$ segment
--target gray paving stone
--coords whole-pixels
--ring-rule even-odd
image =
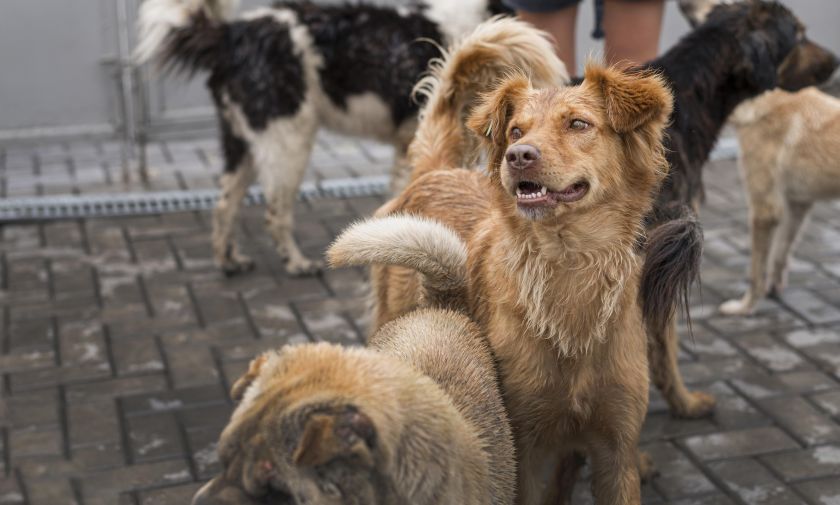
[[[833,379],[823,372],[817,371],[801,371],[799,372],[791,372],[778,374],[777,376],[785,385],[789,391],[799,394],[821,391],[840,387],[840,383]]]
[[[761,427],[689,437],[684,440],[685,446],[702,460],[709,460],[735,458],[770,453],[799,447],[797,443],[781,430],[774,427]]]
[[[193,496],[201,486],[192,482],[188,484],[180,485],[165,488],[146,491],[142,491],[138,493],[140,505],[168,505],[182,503],[186,504],[190,502]]]
[[[717,398],[717,405],[714,414],[714,422],[720,430],[729,430],[765,425],[772,423],[765,414],[754,407],[750,401],[723,382],[716,382],[706,389]]]
[[[687,496],[696,496],[716,491],[715,486],[702,472],[696,465],[675,447],[669,444],[658,443],[642,447],[652,457],[659,475],[653,480],[652,484],[668,501]]]
[[[0,501],[5,505],[15,505],[24,504],[24,496],[20,488],[19,484],[15,478],[5,478],[0,475]]]
[[[171,412],[160,413],[127,419],[127,426],[128,440],[131,447],[132,460],[136,462],[154,461],[161,459],[175,458],[184,454],[184,446],[175,417]]]
[[[97,401],[76,402],[66,405],[67,426],[69,439],[68,444],[71,450],[84,447],[119,442],[121,438],[121,428],[115,402],[108,400],[95,400]]]
[[[805,482],[796,486],[810,501],[822,505],[836,505],[840,504],[840,478],[835,477],[816,481]]]
[[[840,441],[840,426],[829,418],[821,413],[802,398],[780,398],[767,399],[760,402],[761,407],[767,412],[781,425],[801,441],[808,445],[814,445]]]
[[[714,493],[707,496],[701,497],[694,497],[671,502],[674,505],[730,505],[734,503],[731,498],[721,493]]]
[[[710,468],[725,484],[731,491],[738,495],[743,502],[752,505],[768,505],[772,504],[785,505],[805,504],[806,503],[762,466],[754,460],[746,459],[719,462],[710,464]]]
[[[783,453],[761,457],[764,462],[787,481],[792,481],[833,476],[840,477],[840,445],[825,445],[804,450]]]
[[[799,369],[807,367],[806,361],[797,353],[785,345],[776,341],[774,338],[767,334],[759,334],[745,335],[736,339],[736,343],[748,354],[758,361],[767,368],[775,372],[781,372]]]
[[[811,292],[806,290],[789,290],[784,293],[784,302],[794,310],[805,317],[811,324],[831,324],[829,323],[840,321],[840,309],[828,303]]]
[[[825,411],[831,415],[840,418],[840,391],[834,391],[817,394],[812,396],[812,400],[816,403]]]
[[[28,502],[33,505],[82,505],[75,499],[70,479],[64,478],[44,478],[40,479],[32,479],[27,482],[27,494]]]

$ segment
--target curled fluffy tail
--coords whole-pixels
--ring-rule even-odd
[[[465,245],[455,232],[443,224],[430,219],[406,215],[396,215],[369,219],[352,224],[336,239],[327,251],[328,261],[332,267],[378,264],[404,266],[422,273],[426,304],[461,309],[464,298],[467,254]]]
[[[662,223],[648,233],[646,248],[646,255],[642,273],[640,289],[642,313],[650,335],[662,335],[673,317],[676,307],[680,306],[688,313],[688,299],[690,286],[698,279],[702,250],[703,236],[701,227],[693,213],[684,207],[680,216]]]
[[[493,89],[500,79],[515,70],[529,76],[536,87],[564,85],[569,79],[565,66],[557,57],[547,35],[524,22],[509,17],[497,17],[479,25],[472,33],[451,47],[442,58],[430,63],[430,74],[419,82],[415,88],[415,93],[426,98],[417,132],[409,150],[409,160],[413,169],[412,180],[429,171],[470,165],[477,155],[477,145],[464,127],[465,118],[480,95]]]
[[[161,67],[170,66],[180,66],[192,71],[210,67],[215,59],[215,53],[224,34],[223,21],[229,17],[238,4],[238,0],[145,0],[140,7],[138,24],[139,40],[134,56],[136,63],[157,62]]]

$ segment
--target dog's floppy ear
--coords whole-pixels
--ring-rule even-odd
[[[518,73],[507,77],[492,91],[484,95],[477,106],[473,109],[467,121],[467,127],[483,140],[490,150],[489,157],[492,169],[497,169],[507,144],[506,137],[508,124],[515,111],[517,104],[526,97],[531,88],[530,81],[525,75]]]
[[[369,467],[373,466],[373,456],[372,451],[375,444],[376,432],[372,420],[365,414],[352,407],[348,407],[338,412],[319,412],[311,414],[306,420],[299,440],[293,452],[292,459],[296,465],[310,467],[317,466],[339,458],[353,458],[354,464],[361,464]]]
[[[233,385],[230,393],[231,399],[237,402],[241,400],[248,388],[259,375],[261,368],[267,360],[267,356],[265,354],[255,357],[250,363],[248,371],[239,378]]]
[[[595,87],[603,98],[609,123],[617,133],[627,133],[654,122],[662,125],[667,121],[672,109],[673,98],[662,78],[653,73],[631,73],[590,63],[585,69],[584,84]]]

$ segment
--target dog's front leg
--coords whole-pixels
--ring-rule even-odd
[[[657,334],[649,335],[648,349],[651,380],[660,391],[669,405],[671,413],[679,417],[696,418],[711,414],[715,405],[715,397],[703,392],[691,392],[686,388],[681,375],[677,359],[678,351],[678,335],[676,319],[672,317],[670,323],[666,325],[664,334]]]
[[[592,489],[596,505],[639,505],[641,501],[641,484],[639,472],[637,441],[638,437],[611,434],[597,437],[591,442],[589,451],[592,463]]]

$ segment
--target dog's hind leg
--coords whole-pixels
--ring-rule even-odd
[[[253,260],[239,253],[238,248],[233,238],[233,227],[242,202],[250,186],[254,181],[256,176],[251,157],[245,142],[234,134],[227,123],[222,121],[222,145],[226,164],[224,173],[221,178],[221,193],[213,212],[213,223],[212,240],[215,264],[228,276],[252,270],[254,266]]]
[[[779,297],[787,282],[787,267],[792,249],[809,214],[813,204],[809,202],[795,202],[787,201],[780,225],[774,237],[770,255],[770,273],[768,294]]]
[[[742,298],[727,301],[720,306],[720,310],[723,314],[732,315],[742,315],[751,313],[759,299],[766,295],[767,271],[771,245],[779,224],[781,211],[774,206],[760,204],[753,199],[751,226],[751,251],[750,284]],[[766,200],[774,200],[773,196],[766,196]]]
[[[285,270],[292,275],[305,275],[317,272],[322,267],[322,262],[310,260],[303,255],[293,235],[293,206],[309,160],[317,127],[317,120],[314,109],[310,104],[304,104],[294,117],[276,119],[264,130],[252,144],[254,152],[254,160],[259,181],[265,192],[267,204],[266,223],[268,229],[275,241],[278,254],[286,260]]]
[[[651,380],[660,391],[668,404],[673,415],[688,418],[696,418],[711,414],[715,405],[715,398],[707,393],[696,391],[691,393],[686,387],[680,373],[677,359],[678,351],[678,335],[676,319],[672,317],[671,321],[666,325],[664,334],[649,335],[648,348]]]

